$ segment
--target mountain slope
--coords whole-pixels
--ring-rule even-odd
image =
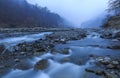
[[[41,7],[36,5],[32,5],[30,4],[25,0],[0,0],[0,28],[7,28],[5,27],[9,28],[28,27],[60,27],[60,24],[62,27],[63,23],[63,18],[62,18],[57,14],[51,12],[45,7]]]

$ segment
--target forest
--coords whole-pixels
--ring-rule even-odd
[[[21,27],[19,28],[24,27],[61,27],[63,23],[63,18],[58,15],[58,14],[50,12],[51,11],[46,8],[48,7],[41,7],[36,4],[36,5],[29,4],[26,0],[0,0],[0,28],[17,28]]]

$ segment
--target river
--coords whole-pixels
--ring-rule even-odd
[[[10,69],[12,70],[1,78],[104,78],[100,76],[90,75],[84,70],[89,67],[94,67],[95,65],[91,63],[95,61],[91,59],[88,59],[88,56],[91,54],[99,56],[103,56],[110,55],[114,57],[120,57],[120,50],[114,50],[106,48],[105,47],[109,45],[120,44],[120,41],[115,41],[111,39],[104,39],[100,38],[100,34],[99,34],[95,32],[90,32],[92,33],[88,34],[86,38],[79,40],[68,41],[66,44],[59,44],[55,46],[56,49],[67,48],[69,48],[69,54],[61,54],[59,53],[53,54],[49,52],[43,55],[38,57],[34,57],[33,59],[29,59],[31,64],[33,64],[33,65],[38,61],[44,58],[48,58],[49,60],[50,65],[49,66],[47,69],[38,71],[34,71],[34,69],[32,68],[28,70],[12,69]],[[17,37],[6,39],[0,40],[3,43],[8,43],[14,45],[23,41],[32,41],[42,38],[44,38],[43,34],[51,34],[49,33],[43,33],[41,34],[37,34],[26,36],[21,37]],[[71,62],[69,62],[61,63],[60,60],[68,57],[73,61]],[[80,65],[75,64],[78,63],[81,59],[83,63]]]

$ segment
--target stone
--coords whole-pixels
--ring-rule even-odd
[[[94,54],[90,54],[89,57],[95,57],[95,55]]]
[[[106,48],[113,49],[120,49],[120,45],[115,45],[111,46],[109,46]]]
[[[100,62],[104,60],[104,58],[103,57],[99,57],[95,60],[99,62]]]
[[[94,73],[95,71],[91,69],[87,68],[84,70],[87,72]]]
[[[3,52],[5,48],[5,46],[4,45],[0,45],[0,55],[2,51]]]
[[[46,69],[49,65],[49,63],[47,59],[43,59],[39,61],[34,65],[34,69],[35,71],[42,70]]]
[[[62,63],[66,62],[70,62],[72,60],[68,57],[64,57],[66,58],[61,59],[61,62],[64,62]]]
[[[4,65],[0,65],[0,69],[4,69],[6,67]]]
[[[15,62],[20,62],[22,60],[18,59],[14,59]]]
[[[112,73],[107,73],[109,72],[105,73],[105,76],[103,77],[108,78],[119,78],[116,74]]]
[[[20,55],[25,55],[27,53],[25,52],[20,52]]]
[[[119,65],[119,62],[117,61],[112,61],[112,64],[115,65]]]
[[[14,69],[27,70],[33,67],[31,63],[30,65],[30,63],[26,61],[23,61],[19,63],[14,66]]]
[[[111,58],[110,57],[106,57],[101,61],[100,61],[102,64],[107,65],[111,63]]]
[[[69,48],[64,48],[66,49],[61,50],[61,53],[65,54],[69,54]]]
[[[115,34],[115,38],[120,38],[120,32],[116,32]]]
[[[97,70],[96,69],[95,74],[98,75],[104,76],[105,74],[106,73],[102,70]]]
[[[115,65],[109,64],[105,67],[109,69],[114,69],[116,67],[114,66]]]

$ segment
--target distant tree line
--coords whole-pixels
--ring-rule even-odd
[[[37,5],[34,5],[30,4],[25,0],[0,0],[0,27],[14,28],[18,27],[22,28],[20,27],[61,27],[63,24],[63,20],[65,20],[58,15],[58,14],[50,12],[46,7],[41,7]]]
[[[109,0],[109,11],[113,11],[116,15],[120,15],[120,0]]]

